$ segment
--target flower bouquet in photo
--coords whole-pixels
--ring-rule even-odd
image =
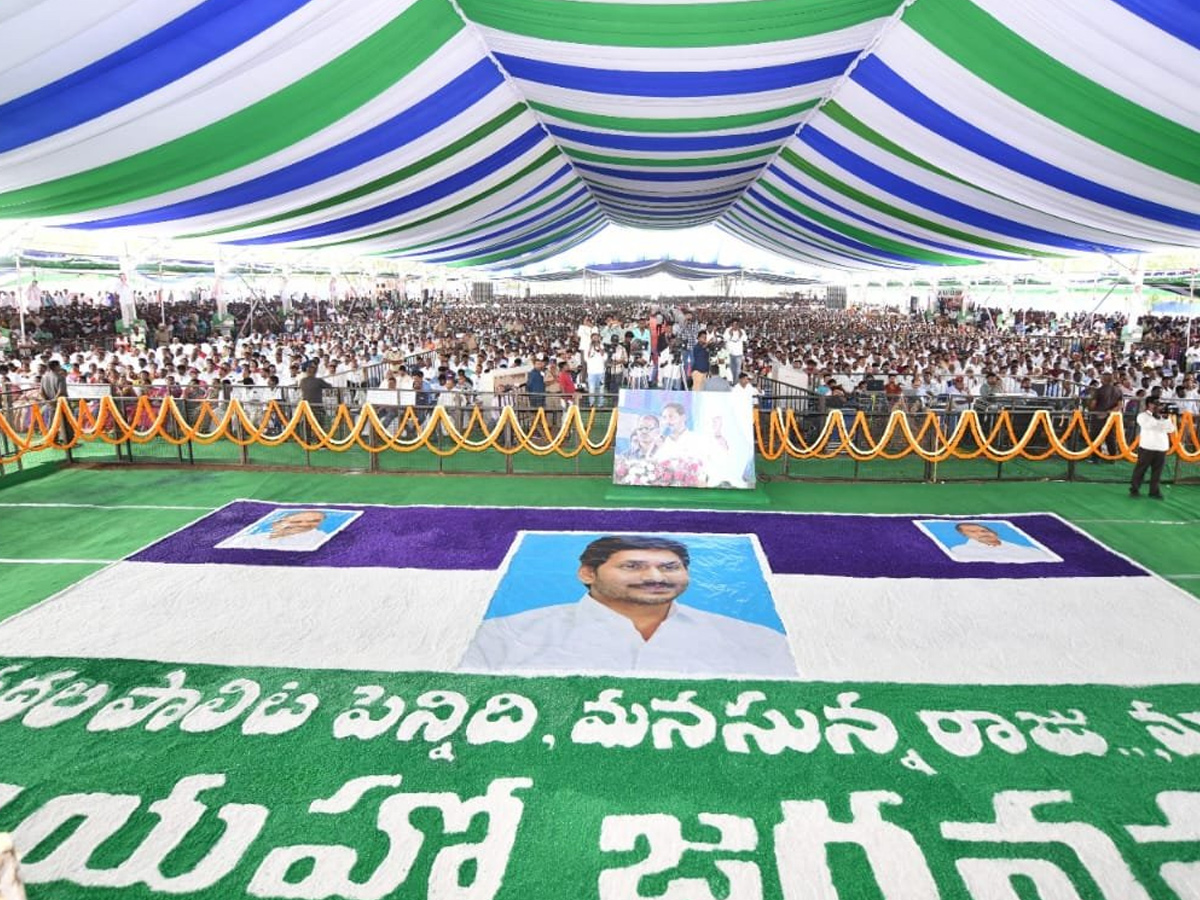
[[[678,459],[656,460],[617,456],[614,465],[614,483],[626,485],[676,487],[705,487],[705,475],[702,461],[693,459]]]

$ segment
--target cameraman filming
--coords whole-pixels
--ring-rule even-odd
[[[1161,397],[1153,396],[1146,400],[1146,409],[1137,416],[1140,437],[1137,462],[1133,471],[1129,492],[1132,497],[1138,497],[1140,489],[1146,470],[1150,470],[1149,497],[1156,499],[1164,499],[1160,489],[1160,479],[1170,441],[1170,435],[1176,431],[1175,422],[1166,414]]]

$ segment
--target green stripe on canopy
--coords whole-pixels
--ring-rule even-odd
[[[902,21],[965,68],[1026,107],[1114,151],[1188,181],[1200,183],[1200,134],[1134,103],[1083,76],[1047,54],[967,0],[920,0],[906,11]]]
[[[919,156],[906,150],[898,144],[863,123],[834,101],[830,101],[821,108],[821,113],[859,136],[891,154],[938,175],[963,184],[967,182],[940,168],[931,164]]]
[[[670,3],[655,4],[583,2],[556,0],[459,0],[466,16],[476,23],[512,33],[559,42],[620,47],[658,47],[681,48],[750,45],[818,36],[894,14],[897,0],[840,0],[834,3],[805,0],[757,0],[753,2]]]
[[[563,151],[572,159],[622,166],[633,166],[650,168],[695,167],[709,167],[716,165],[764,159],[774,154],[779,148],[772,146],[730,155],[702,157],[663,157],[655,158],[615,156],[568,148]]]
[[[551,148],[520,170],[493,186],[465,200],[410,223],[370,234],[330,243],[310,245],[304,249],[318,249],[324,247],[334,247],[366,241],[377,240],[427,225],[468,208],[482,201],[551,163],[562,161],[562,155],[559,149]]]
[[[21,190],[0,194],[0,215],[18,217],[61,215],[119,205],[191,185],[223,174],[278,152],[316,133],[378,96],[438,51],[464,24],[443,0],[417,0],[411,7],[346,53],[280,91],[217,122],[162,145],[100,167]],[[420,42],[411,40],[412,34],[422,34]]]
[[[480,266],[488,265],[502,261],[513,256],[517,256],[536,251],[560,241],[568,234],[581,226],[598,222],[604,217],[601,212],[597,211],[592,214],[577,221],[570,222],[564,227],[543,238],[500,251],[481,255],[449,264],[455,267]],[[561,221],[566,215],[556,219]]]
[[[1185,17],[1153,17],[1145,0],[707,0],[289,0],[273,19],[255,3],[227,4],[145,0],[98,0],[122,13],[75,23],[58,34],[24,15],[6,19],[5,40],[23,52],[0,64],[0,224],[43,218],[112,240],[205,238],[246,247],[312,248],[501,264],[549,256],[612,222],[654,230],[713,223],[771,251],[848,268],[960,265],[975,259],[1137,252],[1200,243],[1200,52]],[[37,0],[40,22],[69,16],[78,0]],[[149,20],[162,21],[175,43],[147,40]]]
[[[820,211],[800,201],[773,184],[765,182],[760,187],[775,196],[778,201],[807,218],[847,237],[878,249],[920,260],[925,263],[937,265],[954,265],[975,264],[978,260],[929,250],[868,231]]]
[[[747,199],[741,202],[747,209],[757,214],[759,218],[769,221],[786,234],[804,243],[815,245],[814,250],[827,252],[832,258],[843,257],[870,264],[872,260],[860,253],[844,246],[840,246],[820,236],[805,232],[797,231],[796,227],[751,199]],[[751,223],[747,227],[756,234],[763,234],[762,230]],[[783,247],[786,243],[776,241]]]
[[[489,217],[486,221],[473,227],[427,241],[388,251],[380,255],[399,255],[408,254],[435,246],[457,242],[474,234],[494,228],[504,223],[528,214],[541,207],[551,203],[560,196],[578,187],[578,183],[569,182],[536,201],[506,215],[494,218]]]
[[[191,238],[205,238],[237,231],[266,226],[329,209],[396,185],[454,156],[503,127],[524,112],[524,106],[514,105],[498,116],[432,154],[399,170],[323,201],[249,223],[242,223],[238,226],[185,236]]]
[[[803,158],[789,148],[781,152],[781,159],[794,166],[843,196],[884,214],[957,240],[983,247],[1020,256],[1052,257],[1057,255],[1028,248],[1008,244],[976,234],[966,232],[914,214],[885,202],[875,196],[860,190],[827,173]]]
[[[783,256],[818,265],[829,265],[833,257],[826,257],[810,251],[797,249],[783,242],[774,236],[767,233],[735,212],[731,212],[721,219],[720,228],[728,233],[736,234],[742,239],[762,248],[778,253]]]

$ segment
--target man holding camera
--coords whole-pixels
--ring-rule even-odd
[[[1146,400],[1146,409],[1137,416],[1140,437],[1137,462],[1134,469],[1129,490],[1131,497],[1138,497],[1141,485],[1148,468],[1150,472],[1149,497],[1156,499],[1164,499],[1160,489],[1160,479],[1170,441],[1170,435],[1176,431],[1175,423],[1166,413],[1161,399],[1155,395]]]

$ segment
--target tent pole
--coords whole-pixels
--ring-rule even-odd
[[[24,344],[26,339],[25,308],[27,298],[22,290],[21,279],[21,252],[18,248],[16,255],[17,285],[17,303],[19,314],[21,344]]]

